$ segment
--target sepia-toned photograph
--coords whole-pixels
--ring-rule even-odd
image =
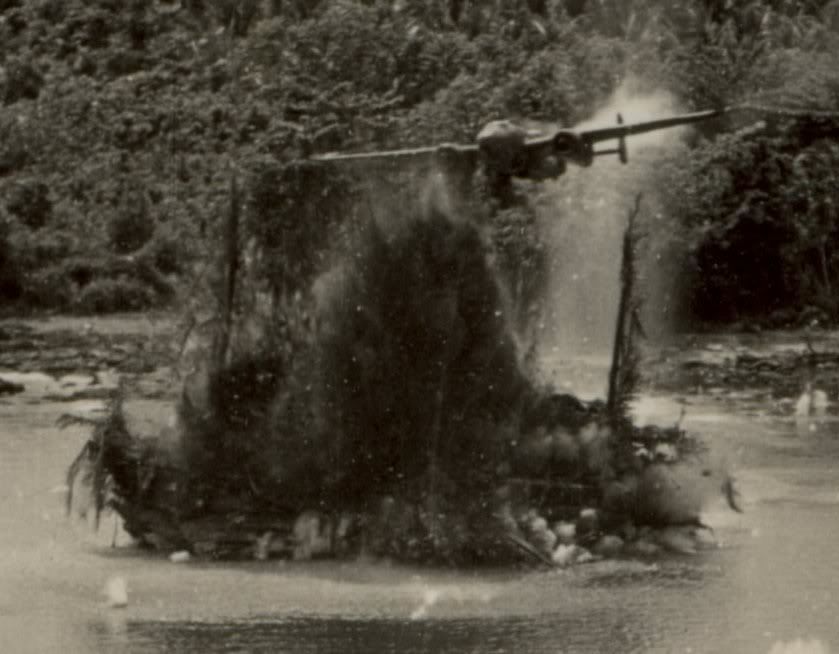
[[[11,654],[274,654],[839,654],[839,0],[0,0],[0,652]]]

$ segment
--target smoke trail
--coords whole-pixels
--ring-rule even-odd
[[[646,222],[660,213],[654,185],[656,169],[664,154],[681,145],[688,128],[674,128],[632,137],[628,141],[630,164],[623,167],[615,156],[597,158],[591,168],[583,169],[572,166],[562,178],[546,186],[540,202],[540,220],[550,252],[550,277],[544,322],[540,338],[542,359],[550,362],[569,354],[606,355],[612,342],[618,297],[621,244],[627,216],[635,196],[643,191],[642,216]],[[672,115],[680,111],[674,96],[664,91],[638,92],[635,80],[627,80],[614,94],[607,104],[590,119],[575,127],[582,130],[614,124],[619,111],[626,122],[649,120]],[[648,272],[639,284],[646,303],[654,308],[656,315],[654,322],[665,324],[675,288],[668,287],[666,274],[648,274],[656,268],[642,263],[642,269]],[[645,325],[655,331],[659,324]]]

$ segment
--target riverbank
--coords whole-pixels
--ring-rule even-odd
[[[644,386],[646,390],[656,392],[694,393],[737,392],[747,391],[752,394],[764,394],[771,398],[782,402],[799,397],[808,384],[823,391],[834,401],[839,399],[839,330],[811,330],[768,331],[759,333],[712,333],[697,335],[688,334],[675,337],[665,344],[646,345],[643,366]]]
[[[671,336],[663,343],[643,343],[642,391],[692,392],[710,389],[768,391],[780,399],[796,396],[808,380],[834,397],[839,397],[839,330],[779,330],[756,333],[712,332]],[[8,317],[0,320],[0,372],[41,372],[55,377],[107,371],[134,378],[171,369],[178,359],[179,317],[170,313],[145,313],[104,316],[54,316],[23,318]],[[174,383],[166,392],[177,395]]]
[[[123,374],[143,374],[172,363],[175,331],[177,320],[171,315],[150,313],[84,317],[72,316],[49,316],[37,318],[6,318],[0,321],[0,370],[11,370],[21,372],[41,372],[58,376],[73,373],[89,373],[110,370]]]

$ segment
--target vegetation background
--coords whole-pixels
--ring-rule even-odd
[[[275,256],[265,258],[276,286],[287,292],[318,270],[323,224],[336,216],[309,203],[313,194],[344,193],[308,170],[287,166],[312,152],[412,146],[451,140],[469,142],[488,120],[510,117],[572,125],[590,116],[627,77],[640,80],[640,91],[667,89],[687,111],[741,103],[825,111],[839,110],[839,1],[813,0],[79,0],[0,0],[0,294],[5,312],[32,310],[99,312],[141,309],[189,299],[194,280],[211,266],[231,200],[230,175],[243,180],[243,192],[234,195],[245,215],[243,241],[254,237]],[[660,168],[661,187],[668,189],[656,244],[681,252],[685,321],[729,323],[744,319],[775,325],[839,319],[839,206],[837,122],[828,117],[772,117],[766,130],[755,133],[732,132],[730,122],[710,123]],[[535,223],[515,212],[499,212],[498,251],[534,257],[538,249],[526,247]]]

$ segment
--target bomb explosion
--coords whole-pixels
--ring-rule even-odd
[[[109,505],[122,516],[127,531],[140,543],[165,550],[186,549],[200,556],[246,558],[377,555],[405,560],[457,564],[528,562],[556,566],[622,552],[649,553],[659,547],[651,527],[689,525],[673,548],[691,550],[701,526],[697,497],[675,501],[660,490],[671,482],[670,468],[699,449],[679,428],[634,428],[626,412],[638,375],[635,352],[637,301],[633,294],[636,204],[624,242],[619,317],[607,399],[588,403],[542,384],[529,357],[536,344],[528,342],[528,321],[539,317],[520,308],[534,301],[523,290],[539,264],[502,256],[503,229],[476,213],[448,182],[419,202],[416,183],[400,202],[372,202],[370,189],[331,171],[331,156],[318,163],[288,166],[263,183],[278,190],[281,220],[241,226],[233,187],[216,328],[196,348],[201,355],[186,380],[168,448],[129,433],[118,397],[69,472],[69,481],[89,469],[99,510]],[[488,191],[502,217],[523,206],[511,177],[538,179],[562,173],[561,158],[573,136],[577,145],[572,157],[590,164],[592,138],[560,130],[556,138],[529,140],[521,129],[504,122],[484,129],[476,149],[443,147],[446,176]],[[249,257],[242,256],[239,233],[246,226],[254,237]],[[303,230],[322,230],[315,249],[304,250]],[[630,125],[609,129],[609,137],[635,133]],[[351,207],[375,205],[377,210],[361,214]]]

